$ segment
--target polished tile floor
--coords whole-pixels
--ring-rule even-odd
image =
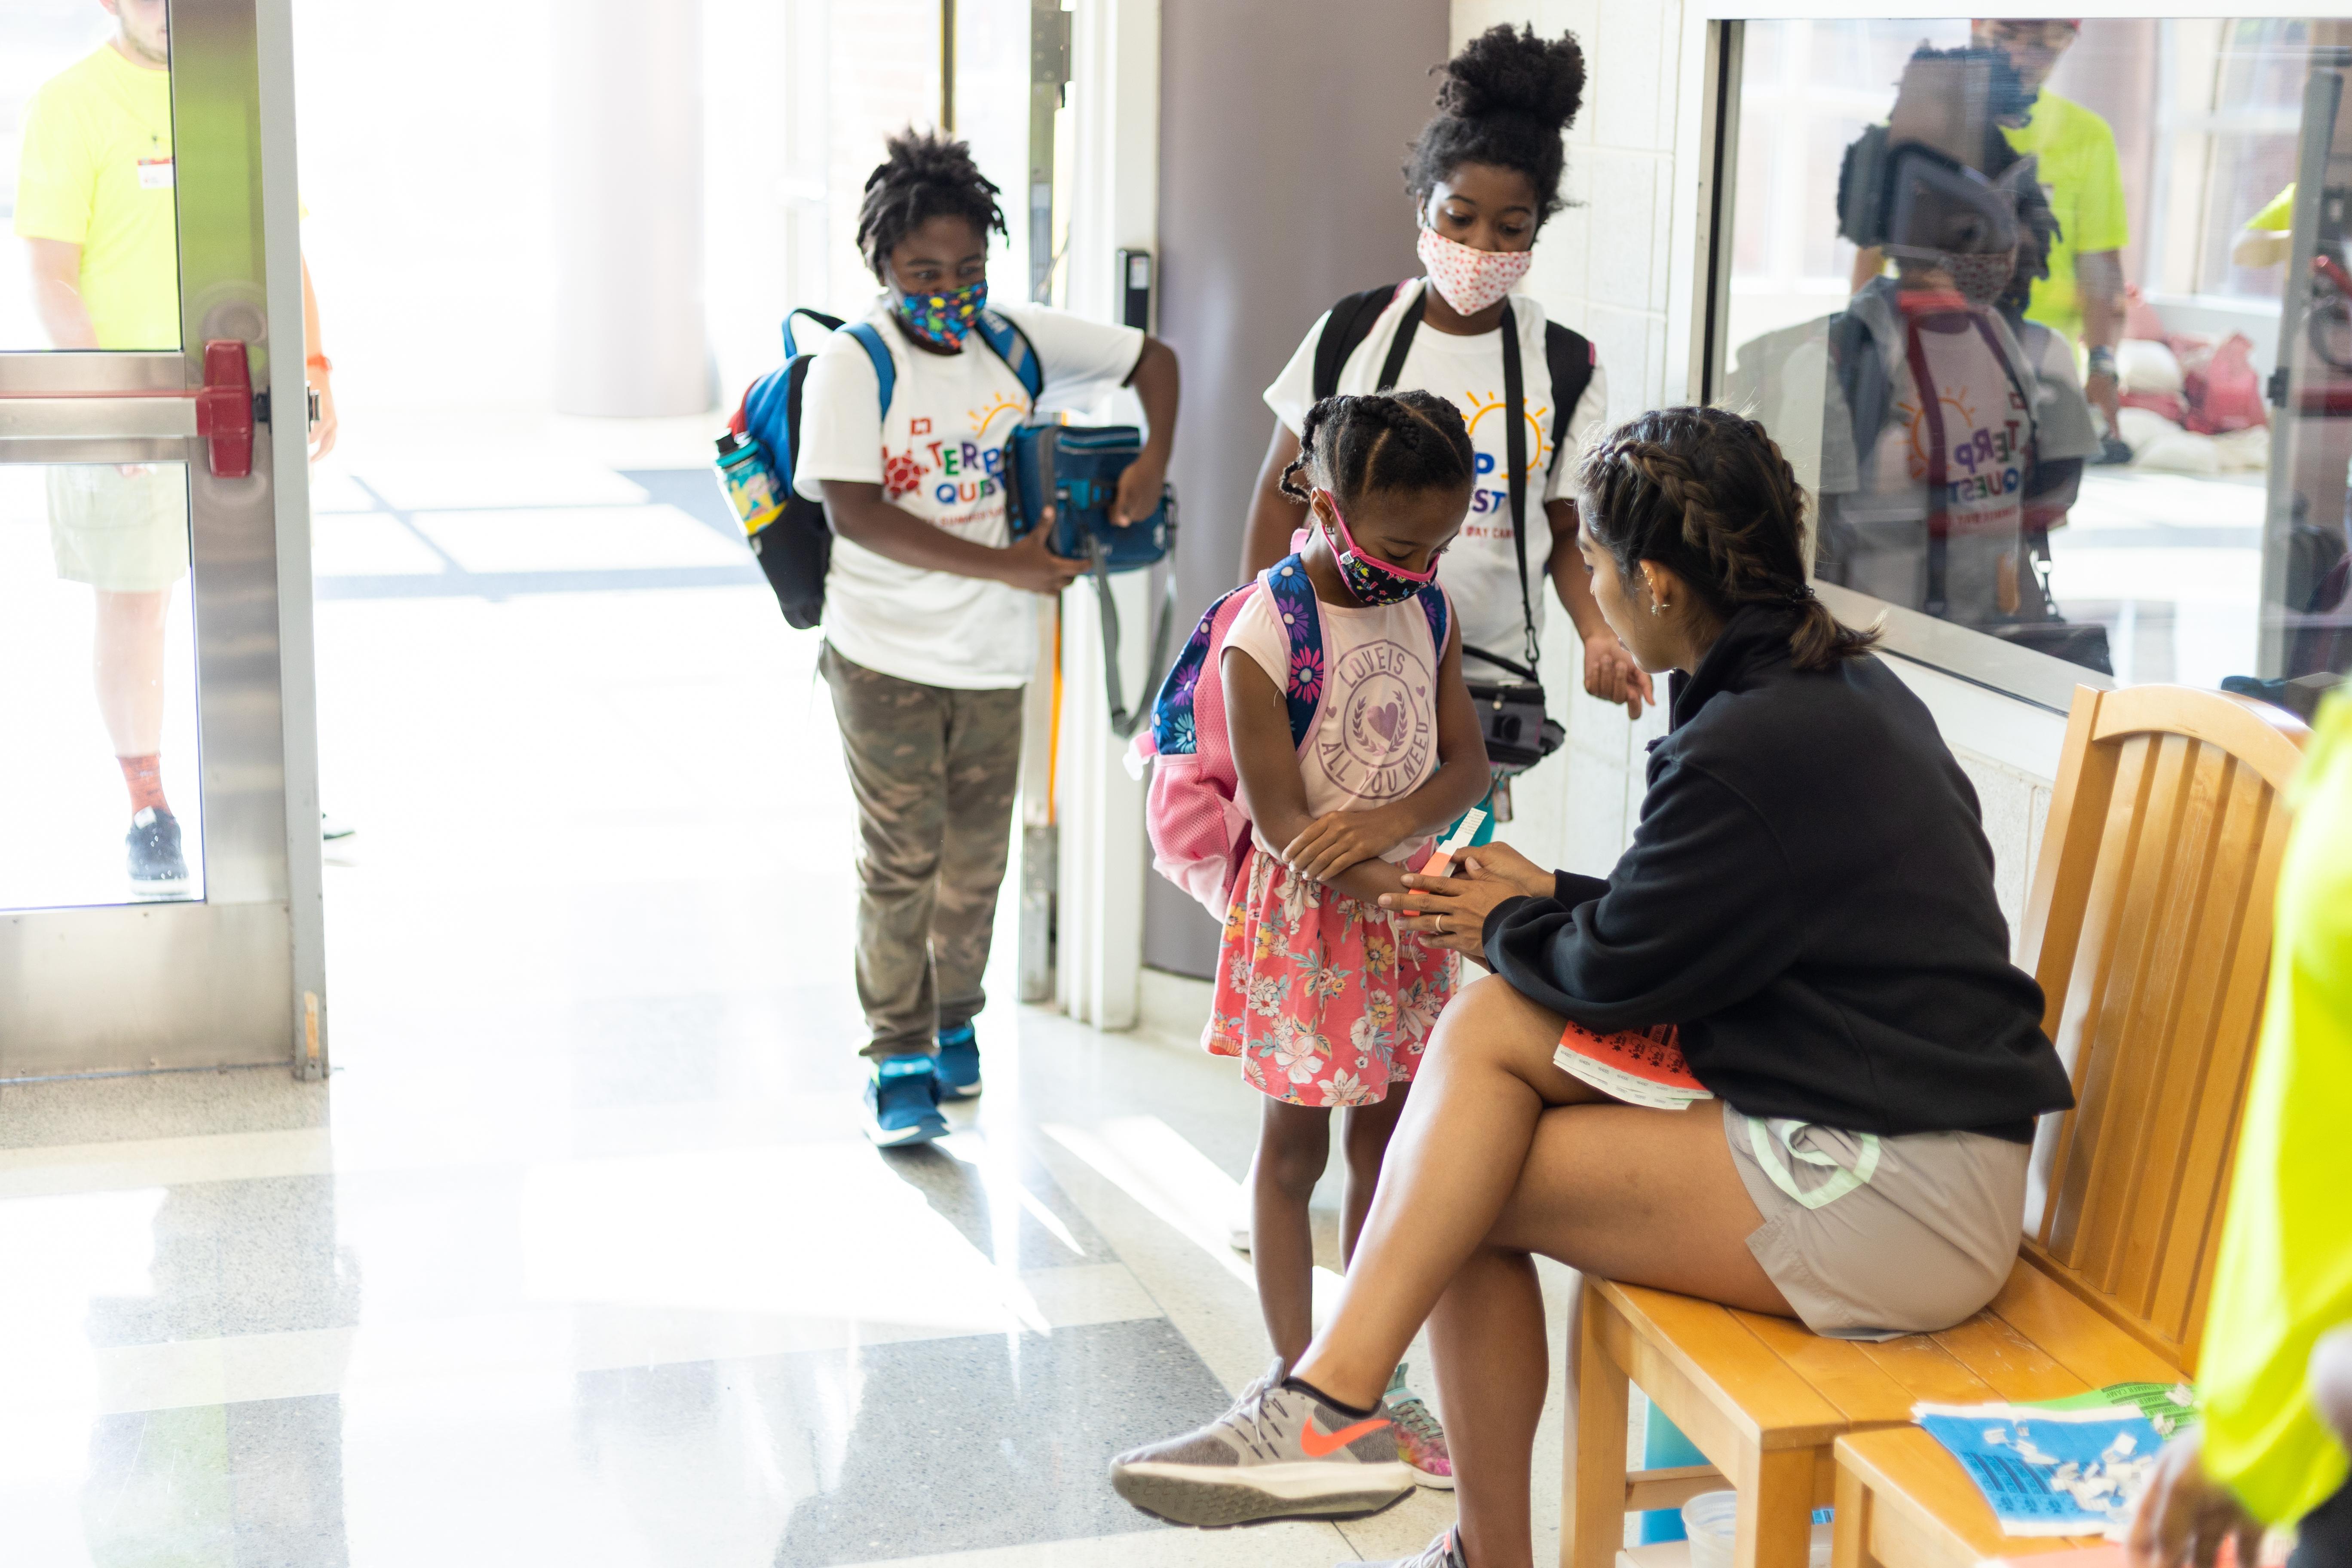
[[[1370,1521],[1190,1533],[1128,1510],[1102,1479],[1111,1452],[1210,1416],[1267,1358],[1243,1258],[1223,1243],[1257,1109],[1231,1070],[1168,1035],[1107,1036],[1000,999],[981,1025],[989,1091],[931,1151],[880,1155],[857,1137],[858,1020],[848,980],[851,817],[813,647],[695,527],[698,490],[643,467],[542,454],[528,506],[515,504],[510,449],[427,463],[360,450],[320,489],[320,660],[327,805],[362,831],[332,850],[329,883],[334,1077],[313,1087],[264,1070],[0,1087],[0,1562],[16,1568],[112,1565],[817,1565],[1325,1564],[1413,1550],[1451,1516],[1447,1496],[1424,1491]],[[1556,1489],[1538,1487],[1540,1528],[1556,1532]],[[1557,1474],[1556,1413],[1538,1475]]]

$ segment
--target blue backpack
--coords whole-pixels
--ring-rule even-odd
[[[838,318],[804,307],[790,310],[782,322],[785,362],[749,386],[728,428],[751,448],[721,461],[719,481],[746,523],[748,539],[791,626],[811,628],[820,623],[833,539],[822,502],[801,497],[792,484],[801,424],[803,390],[813,354],[801,349],[793,332],[793,318],[803,317],[833,331],[845,331],[863,347],[876,372],[880,412],[887,416],[895,389],[895,363],[877,329],[868,321],[845,324]],[[1026,337],[1015,324],[992,311],[982,311],[975,322],[978,335],[1013,372],[1034,404],[1043,388],[1042,366]],[[740,497],[756,490],[740,477],[745,468],[764,476],[766,494],[782,498],[782,507],[748,510]]]
[[[1232,625],[1254,594],[1271,594],[1289,635],[1289,675],[1284,689],[1293,747],[1303,752],[1315,730],[1326,685],[1322,616],[1301,556],[1293,554],[1210,605],[1170,670],[1151,707],[1151,731],[1136,737],[1130,749],[1129,771],[1139,773],[1146,758],[1156,758],[1147,799],[1146,820],[1155,869],[1188,892],[1221,921],[1228,910],[1252,826],[1239,801],[1238,773],[1226,724],[1219,660]],[[1449,602],[1433,582],[1414,595],[1428,620],[1436,657],[1442,659],[1448,635]]]

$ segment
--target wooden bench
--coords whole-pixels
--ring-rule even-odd
[[[2022,934],[2021,960],[2045,989],[2045,1028],[2070,1065],[2079,1105],[2045,1133],[2035,1161],[2048,1200],[2005,1289],[1987,1310],[1950,1331],[1873,1343],[1820,1339],[1794,1322],[1653,1289],[1587,1279],[1576,1331],[1577,1401],[1561,1533],[1563,1568],[1611,1568],[1628,1511],[1669,1507],[1727,1485],[1740,1493],[1735,1553],[1739,1568],[1803,1568],[1812,1508],[1837,1503],[1838,1568],[1977,1563],[1990,1517],[1961,1472],[1911,1420],[1913,1404],[2055,1397],[2120,1380],[2173,1380],[2191,1368],[2267,965],[2273,891],[2286,832],[2279,790],[2297,764],[2306,731],[2285,712],[2213,692],[2145,687],[2076,694]],[[1709,1465],[1629,1474],[1624,1464],[1629,1381],[1709,1459]],[[2005,1542],[2011,1552],[2064,1542]]]

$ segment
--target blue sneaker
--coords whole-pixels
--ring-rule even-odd
[[[974,1026],[968,1023],[957,1030],[941,1032],[938,1037],[939,1052],[935,1062],[940,1100],[964,1100],[977,1097],[982,1091],[980,1059]]]
[[[869,1141],[880,1147],[899,1147],[929,1142],[949,1132],[948,1124],[937,1109],[938,1085],[931,1057],[920,1055],[906,1055],[877,1059],[865,1091],[866,1131]]]

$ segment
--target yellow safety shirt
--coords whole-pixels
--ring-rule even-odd
[[[2038,157],[2038,176],[2063,230],[2049,252],[2049,276],[2034,282],[2026,316],[2049,326],[2071,342],[2079,335],[2083,323],[2075,267],[2077,255],[2122,250],[2129,237],[2119,160],[2112,131],[2101,115],[2045,90],[2036,98],[2028,125],[2004,130],[2013,150]]]
[[[2243,1119],[2200,1364],[2206,1416],[2203,1456],[2209,1470],[2269,1524],[2292,1523],[2336,1491],[2347,1477],[2347,1453],[2316,1412],[2307,1385],[2307,1363],[2317,1338],[2352,1321],[2352,696],[2338,693],[2321,710],[2316,735],[2290,795],[2297,813],[2278,883],[2273,955],[2263,1029]]]
[[[104,45],[38,89],[25,121],[14,228],[18,237],[68,242],[81,247],[79,289],[101,349],[171,350],[181,344],[169,72],[136,67],[111,45]]]

